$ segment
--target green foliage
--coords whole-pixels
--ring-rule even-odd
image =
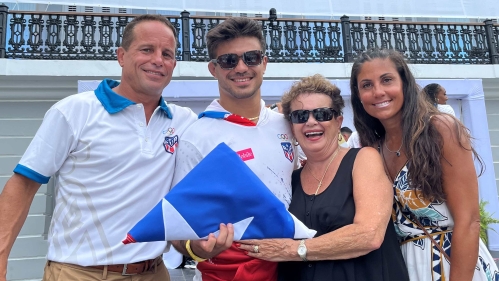
[[[492,224],[499,223],[499,220],[492,217],[492,215],[485,210],[485,207],[488,203],[488,201],[484,201],[480,200],[479,206],[480,216],[480,237],[486,245],[488,245],[487,230],[490,229],[489,225]]]

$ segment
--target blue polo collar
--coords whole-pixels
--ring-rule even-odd
[[[121,111],[127,107],[136,103],[114,92],[112,89],[119,85],[119,82],[109,79],[104,79],[99,85],[95,91],[94,91],[97,98],[101,103],[108,113],[113,114],[117,113]],[[168,118],[172,119],[172,115],[163,97],[160,97],[159,104],[160,108],[164,111]]]

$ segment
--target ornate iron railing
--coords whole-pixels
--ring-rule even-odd
[[[396,21],[356,21],[344,16],[339,20],[314,20],[277,18],[275,9],[271,9],[269,19],[254,18],[261,23],[267,44],[266,53],[270,62],[352,62],[361,52],[371,48],[388,48],[400,50],[411,63],[440,64],[499,64],[499,26],[490,20],[480,23],[402,22]],[[60,13],[7,11],[6,6],[0,5],[0,58],[25,59],[105,60],[116,60],[116,50],[120,45],[124,27],[137,15],[121,14]],[[209,61],[205,37],[208,31],[226,19],[225,17],[208,17],[192,16],[185,11],[178,16],[167,16],[177,29],[178,37],[177,59],[187,61]]]
[[[478,23],[425,23],[372,21],[368,22],[360,21],[351,21],[352,52],[354,57],[367,49],[374,47],[396,49],[403,53],[411,63],[438,64],[482,64],[499,63],[497,55],[498,51],[497,25],[493,26],[492,22]],[[493,33],[494,27],[496,31],[495,37]]]
[[[65,60],[116,60],[116,50],[120,45],[123,32],[125,27],[136,15],[129,15],[89,14],[26,12],[9,13],[7,37],[6,53],[5,57],[9,58]],[[180,17],[171,17],[170,20],[179,33],[180,27]],[[179,50],[176,56],[181,56]]]

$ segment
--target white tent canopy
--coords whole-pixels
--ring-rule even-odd
[[[376,1],[354,0],[349,1],[335,0],[289,0],[285,1],[279,0],[214,0],[210,1],[202,0],[184,0],[180,1],[148,0],[137,1],[131,0],[16,0],[20,3],[30,3],[109,7],[179,11],[186,10],[192,12],[196,11],[230,13],[243,13],[268,14],[270,8],[275,8],[279,14],[313,16],[373,16],[396,17],[424,17],[447,18],[497,18],[499,14],[499,6],[496,0],[416,0],[392,0]]]

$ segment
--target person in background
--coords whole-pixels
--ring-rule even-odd
[[[393,223],[390,219],[393,200],[393,191],[383,169],[381,158],[374,148],[351,149],[341,147],[337,141],[343,119],[342,112],[344,105],[339,89],[325,78],[318,74],[297,81],[282,98],[283,115],[290,124],[295,137],[300,144],[307,157],[307,164],[293,173],[292,180],[293,196],[288,210],[308,227],[317,231],[315,238],[302,240],[282,239],[272,239],[240,241],[242,249],[246,250],[249,256],[271,261],[279,262],[278,280],[289,281],[314,280],[361,281],[408,281],[408,275],[398,243]],[[253,252],[256,245],[259,252]]]
[[[338,138],[338,142],[341,147],[349,148],[349,146],[347,142],[349,135],[350,137],[351,131],[348,127],[344,127],[342,129],[341,127],[340,132]],[[345,128],[344,130],[346,133],[344,134],[342,130]],[[346,136],[348,137],[345,137]]]
[[[348,147],[353,148],[361,148],[362,146],[361,147],[359,136],[357,131],[354,131],[350,136],[347,142]]]
[[[183,136],[180,142],[174,178],[174,184],[181,180],[210,152],[222,141],[239,154],[241,158],[255,174],[287,208],[291,199],[291,175],[297,164],[297,154],[292,142],[292,133],[288,124],[281,114],[266,107],[261,97],[261,87],[267,64],[265,53],[266,44],[259,22],[243,17],[236,17],[225,20],[207,33],[207,48],[211,60],[208,64],[208,69],[218,82],[219,98],[213,101]],[[249,257],[232,243],[221,243],[212,251],[207,251],[198,246],[203,240],[196,241],[174,241],[173,244],[178,251],[198,261],[195,280],[232,280],[236,281],[251,280],[260,280],[271,281],[276,279],[278,264]]]
[[[397,50],[371,50],[361,54],[353,64],[350,83],[352,108],[354,113],[354,123],[363,146],[376,148],[382,157],[385,171],[392,182],[395,193],[395,200],[393,218],[411,281],[451,280],[455,281],[498,280],[499,272],[495,263],[483,242],[479,239],[480,219],[479,213],[478,182],[473,157],[477,155],[471,144],[471,137],[467,128],[453,116],[439,112],[428,100],[417,84],[403,56]]]
[[[343,137],[345,141],[346,142],[347,142],[352,133],[352,130],[350,128],[346,127],[342,127],[340,130],[340,132]]]
[[[455,116],[455,112],[453,108],[449,105],[446,104],[448,98],[446,94],[446,90],[440,85],[436,83],[426,85],[423,90],[426,94],[430,102],[435,105],[440,112],[446,113]]]
[[[136,17],[125,27],[121,46],[117,51],[118,62],[122,68],[121,82],[105,79],[96,90],[70,96],[58,102],[48,110],[39,129],[0,195],[0,280],[5,281],[9,252],[25,220],[32,201],[41,184],[47,183],[51,176],[55,176],[55,209],[48,235],[48,253],[43,280],[124,280],[123,275],[134,275],[133,280],[142,281],[171,280],[160,256],[169,248],[166,241],[125,245],[121,242],[128,231],[169,191],[175,165],[175,158],[178,139],[196,119],[196,115],[189,109],[166,103],[161,94],[171,80],[176,63],[177,39],[175,28],[164,16],[147,14]]]

